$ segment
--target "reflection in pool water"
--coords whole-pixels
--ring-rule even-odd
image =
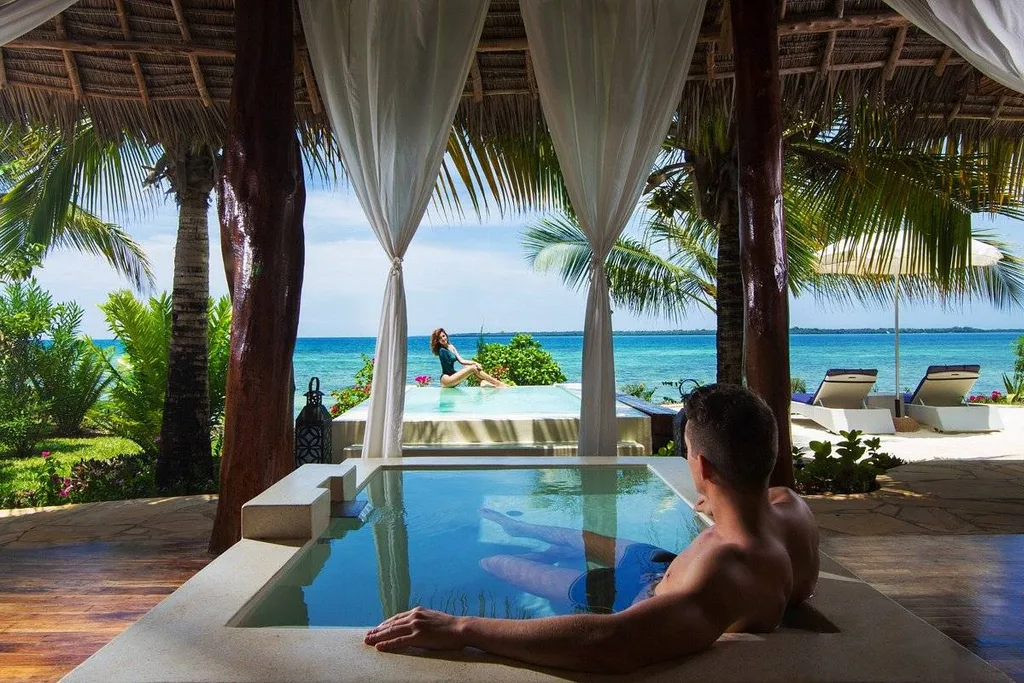
[[[691,509],[646,467],[589,467],[577,468],[419,470],[380,470],[358,496],[371,502],[361,518],[334,518],[326,532],[297,559],[242,621],[244,626],[369,626],[412,606],[421,605],[451,613],[528,619],[603,607],[587,602],[596,583],[589,578],[570,593],[566,586],[588,569],[605,584],[606,591],[621,591],[603,601],[623,608],[623,581],[636,581],[627,571],[606,569],[627,553],[625,542],[613,549],[594,540],[600,535],[648,544],[676,553],[685,548],[701,528]],[[506,566],[528,567],[530,582],[510,581]]]

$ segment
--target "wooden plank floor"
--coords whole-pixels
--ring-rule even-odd
[[[0,681],[39,683],[54,681],[92,654],[209,562],[204,541],[125,541],[63,544],[20,549],[0,548]],[[920,617],[1006,672],[1017,681],[1024,683],[1024,535],[984,536],[827,537],[822,548],[851,570]]]
[[[0,681],[39,683],[55,681],[87,658],[144,614],[210,561],[205,541],[137,541],[74,543],[20,549],[0,548]]]
[[[1024,683],[1024,535],[909,536],[832,536],[823,539],[822,548],[837,561],[912,612],[1003,671],[1016,681]]]

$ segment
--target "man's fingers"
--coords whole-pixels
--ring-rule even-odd
[[[367,633],[364,639],[365,643],[371,645],[378,645],[404,635],[411,633],[411,625],[403,623],[395,623],[386,626],[382,625],[376,629]]]
[[[408,634],[377,643],[374,647],[381,652],[395,652],[406,648],[412,646],[415,638],[412,634]]]

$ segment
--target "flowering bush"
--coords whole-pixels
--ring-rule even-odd
[[[515,334],[508,344],[494,343],[485,343],[482,338],[478,343],[476,359],[490,375],[507,384],[522,385],[548,385],[567,381],[565,376],[551,354],[543,349],[540,343],[527,334]],[[468,383],[475,384],[474,378],[470,378]]]
[[[355,374],[355,383],[351,386],[341,390],[331,390],[330,395],[337,401],[328,408],[332,417],[336,417],[368,399],[371,393],[374,364],[374,359],[364,354],[362,354],[363,365]]]
[[[142,453],[115,456],[108,459],[83,459],[72,467],[70,478],[65,480],[72,502],[87,502],[151,497],[157,495],[155,476],[155,460],[153,456]]]
[[[967,401],[968,403],[981,404],[989,404],[1009,402],[1009,397],[994,389],[990,394],[977,394],[968,396]]]
[[[414,378],[417,385],[421,387],[427,386],[431,383],[432,379],[429,375],[420,375]]]

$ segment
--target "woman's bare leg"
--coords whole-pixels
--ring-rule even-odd
[[[497,388],[507,388],[507,385],[482,370],[476,371],[476,376],[480,379],[481,385],[491,386]]]
[[[444,375],[443,374],[440,380],[442,387],[447,388],[455,387],[467,378],[475,373],[475,368],[469,367],[465,367],[452,374]]]

